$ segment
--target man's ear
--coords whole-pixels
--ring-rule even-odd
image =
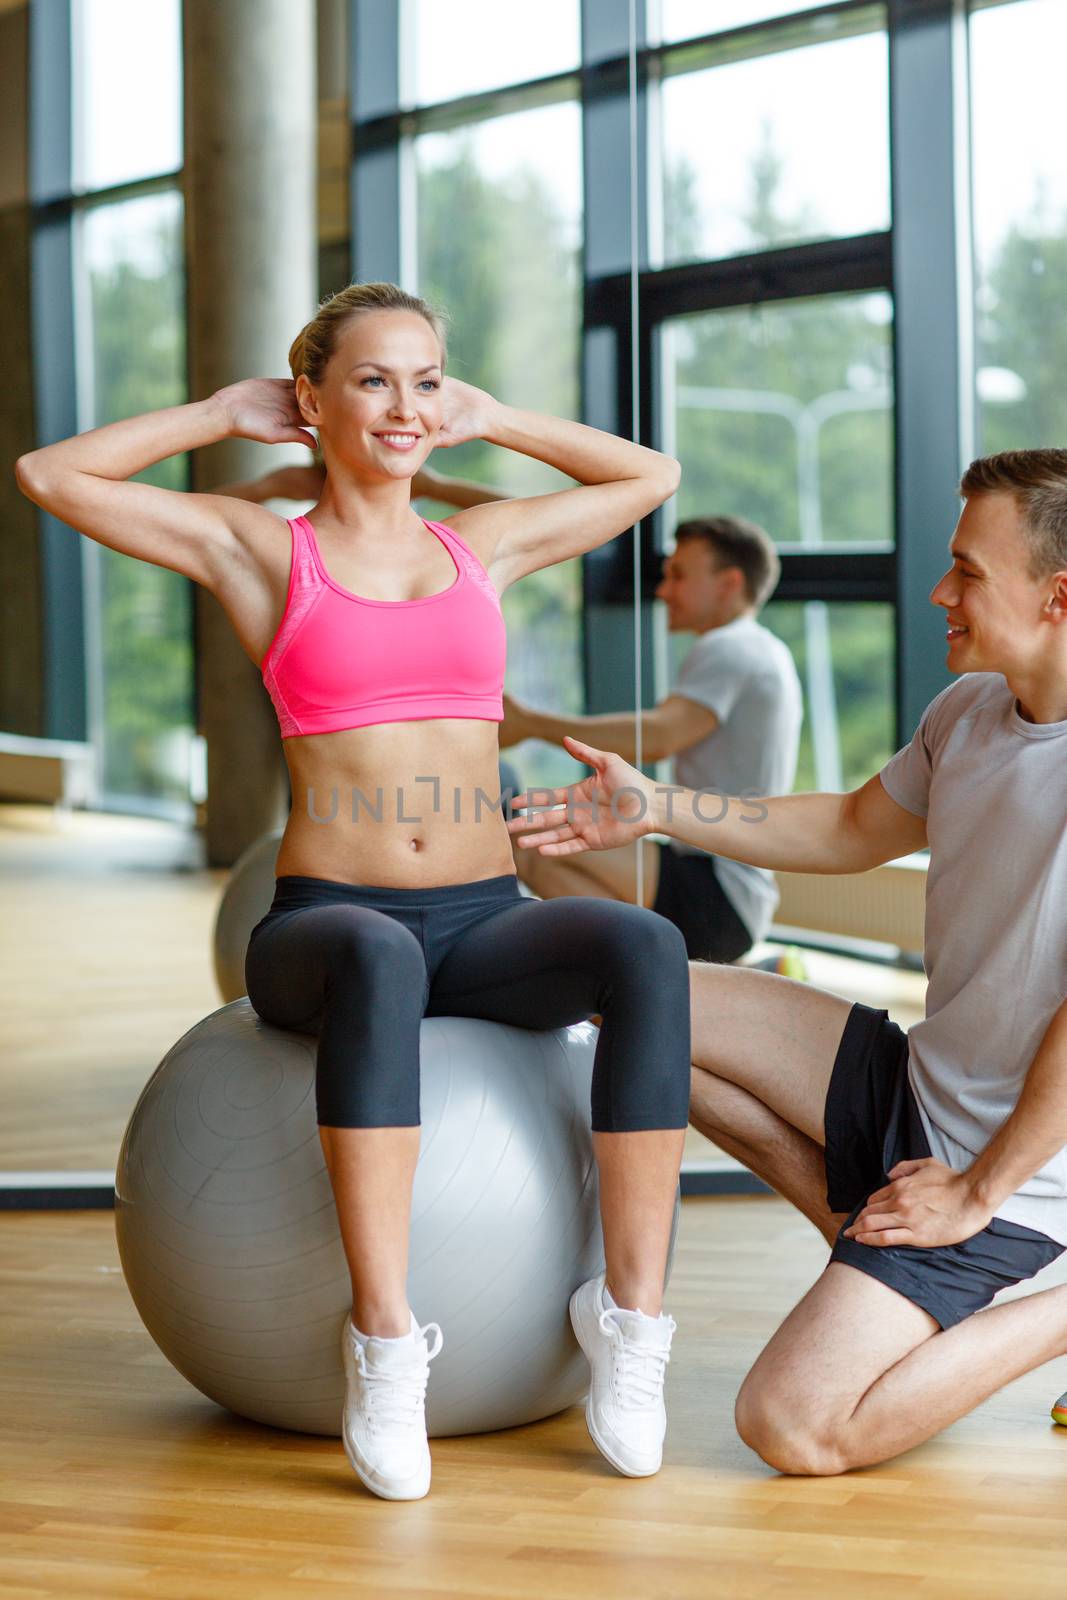
[[[736,566],[731,566],[720,569],[720,576],[722,580],[724,589],[735,599],[743,597],[745,590],[745,578],[742,569]]]
[[[297,402],[303,421],[313,426],[318,426],[320,421],[319,410],[316,393],[305,373],[300,373],[295,382],[295,394]]]
[[[1049,594],[1045,609],[1050,619],[1058,625],[1067,624],[1067,571],[1060,571],[1053,574],[1048,582]]]

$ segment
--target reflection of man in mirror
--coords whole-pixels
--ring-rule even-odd
[[[755,524],[730,515],[685,520],[676,530],[676,549],[665,558],[656,597],[666,604],[670,632],[695,632],[697,639],[681,664],[673,692],[641,717],[643,762],[672,758],[672,782],[690,789],[713,789],[728,795],[788,793],[794,783],[802,713],[801,687],[789,649],[756,618],[777,584],[781,565],[769,536]],[[643,903],[673,921],[684,934],[690,959],[733,962],[767,934],[779,897],[772,872],[713,854],[713,818],[721,808],[711,796],[707,806],[709,843],[706,849],[671,838],[667,843],[644,838]],[[633,901],[637,893],[636,849],[627,847],[558,858],[516,850],[518,875],[538,896],[583,895]],[[505,695],[501,748],[530,737],[559,742],[565,733],[636,761],[635,713],[631,711],[587,716],[556,716],[524,706]]]

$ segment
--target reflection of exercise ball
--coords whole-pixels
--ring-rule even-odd
[[[249,938],[254,927],[268,913],[274,894],[275,868],[283,830],[276,830],[264,835],[245,850],[234,865],[223,892],[216,918],[213,940],[215,977],[220,994],[225,1003],[235,1000],[246,994],[244,965]],[[521,789],[521,780],[513,765],[500,759],[498,771],[505,816],[510,816],[510,801]]]
[[[275,888],[275,867],[283,831],[277,830],[264,835],[245,850],[234,865],[223,892],[216,918],[213,941],[215,977],[223,1001],[232,1001],[246,995],[244,965],[249,938],[254,927],[269,911]]]
[[[116,1228],[126,1282],[149,1333],[174,1366],[203,1393],[242,1416],[298,1431],[339,1434],[343,1387],[338,1335],[351,1303],[349,1280],[314,1114],[314,1038],[267,1026],[243,999],[197,1023],[169,1052],[137,1102],[121,1148],[116,1183]],[[428,1385],[428,1427],[436,1436],[513,1426],[546,1416],[575,1403],[587,1389],[587,1367],[570,1330],[566,1307],[573,1288],[603,1266],[589,1123],[589,1094],[596,1030],[589,1022],[546,1033],[445,1016],[422,1023],[422,1142],[414,1189],[409,1282],[411,1304],[420,1321],[440,1321],[446,1340]]]

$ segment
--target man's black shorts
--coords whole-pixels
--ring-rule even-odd
[[[707,854],[680,854],[661,842],[659,883],[653,909],[676,925],[683,934],[690,959],[722,963],[732,962],[748,951],[753,943],[751,935],[723,889],[715,871],[714,858]]]
[[[887,1184],[889,1170],[900,1161],[932,1154],[908,1078],[908,1035],[889,1019],[887,1013],[857,1003],[848,1015],[828,1088],[824,1116],[828,1206],[834,1212],[849,1212],[830,1257],[874,1276],[930,1313],[944,1330],[989,1304],[997,1292],[1036,1274],[1064,1251],[1064,1247],[1044,1234],[996,1217],[979,1233],[955,1245],[931,1248],[867,1245],[842,1237],[872,1193]]]

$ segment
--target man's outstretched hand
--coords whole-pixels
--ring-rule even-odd
[[[514,799],[511,812],[528,811],[528,815],[513,815],[506,825],[521,848],[538,848],[541,854],[564,856],[590,850],[607,850],[631,844],[655,829],[653,819],[654,783],[615,754],[600,751],[565,734],[563,742],[570,755],[595,769],[593,775],[574,785],[542,790],[532,789]],[[550,806],[547,810],[529,811],[530,806]]]

